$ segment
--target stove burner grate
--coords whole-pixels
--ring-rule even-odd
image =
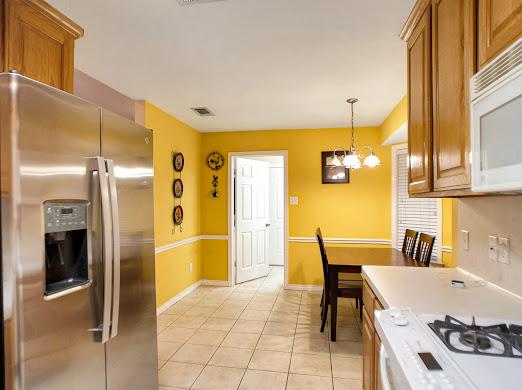
[[[442,341],[448,349],[454,352],[461,353],[495,356],[522,358],[522,326],[501,324],[490,326],[480,326],[476,325],[474,316],[471,326],[450,316],[446,316],[444,321],[436,320],[428,325]],[[494,343],[496,348],[492,348]]]

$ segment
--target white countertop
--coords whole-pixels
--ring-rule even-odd
[[[379,266],[363,266],[363,277],[369,284],[384,308],[409,308],[418,313],[444,314],[482,317],[509,320],[522,320],[522,299],[489,283],[484,282],[472,275],[458,268],[426,268]],[[466,288],[456,288],[449,286],[452,279],[463,280],[466,284]],[[473,283],[478,279],[479,283]]]

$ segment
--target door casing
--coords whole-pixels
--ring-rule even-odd
[[[284,247],[284,288],[288,287],[288,239],[289,235],[288,204],[289,195],[288,190],[288,150],[276,150],[274,151],[260,151],[228,152],[228,210],[227,214],[228,218],[228,285],[231,286],[235,285],[236,276],[235,255],[235,239],[234,216],[233,214],[235,193],[234,188],[234,169],[236,157],[243,157],[278,156],[282,156],[284,160],[284,195],[285,199],[284,206]]]

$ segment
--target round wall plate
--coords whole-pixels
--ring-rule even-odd
[[[217,152],[211,152],[207,158],[207,165],[212,169],[217,171],[223,167],[225,159],[223,155],[221,153]]]
[[[173,213],[173,220],[175,225],[181,225],[183,221],[183,209],[181,205],[179,205],[175,207]]]
[[[173,183],[173,194],[175,198],[181,198],[183,194],[183,184],[182,180],[178,178],[179,179],[175,179]]]
[[[184,166],[184,157],[182,153],[176,153],[173,158],[173,167],[176,172],[180,172],[183,170]]]

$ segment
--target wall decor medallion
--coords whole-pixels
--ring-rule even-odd
[[[183,209],[181,205],[179,205],[175,207],[173,213],[173,220],[175,225],[181,225],[183,221]]]
[[[321,152],[322,181],[322,184],[349,184],[350,169],[343,166],[332,166],[327,163],[327,160],[331,158],[334,153],[333,151]],[[336,151],[335,155],[339,157],[343,156],[345,152],[343,151]]]
[[[223,167],[225,160],[224,156],[221,153],[217,152],[211,152],[207,158],[207,165],[212,169],[217,171]]]
[[[173,183],[173,194],[175,198],[181,198],[183,194],[183,183],[181,179],[179,178],[177,179],[175,179]]]
[[[180,172],[183,170],[184,166],[184,158],[183,154],[179,152],[180,153],[175,153],[173,157],[173,167],[176,172]]]

